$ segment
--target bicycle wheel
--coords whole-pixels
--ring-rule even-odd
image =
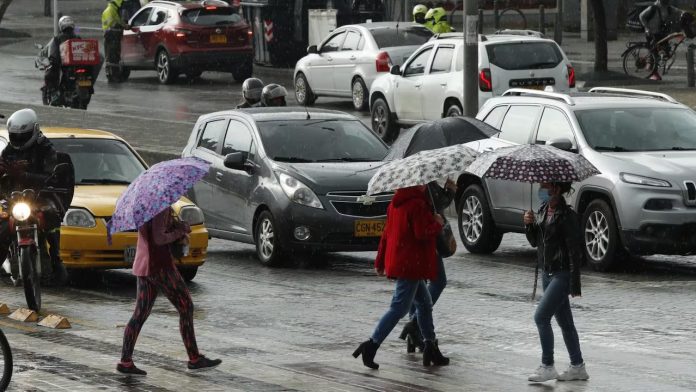
[[[2,354],[0,358],[2,362],[0,366],[3,372],[0,381],[0,391],[5,391],[9,384],[12,376],[13,368],[13,361],[11,349],[8,341],[1,329],[0,332],[0,350]]]
[[[645,44],[641,43],[629,47],[622,55],[624,72],[628,75],[640,78],[648,78],[657,70],[658,62],[655,53]]]

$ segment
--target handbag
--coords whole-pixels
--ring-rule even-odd
[[[455,254],[457,247],[457,243],[453,233],[452,228],[447,219],[443,215],[444,223],[443,227],[436,239],[436,247],[439,255],[443,258],[447,258]]]
[[[188,244],[182,239],[169,243],[169,249],[173,257],[174,258],[180,261],[183,257],[187,256],[188,252]],[[174,226],[182,225],[182,223],[178,215],[172,210],[172,217],[174,222]]]

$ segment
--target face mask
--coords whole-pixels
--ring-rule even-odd
[[[550,201],[551,197],[551,196],[549,193],[548,189],[539,187],[541,188],[538,189],[538,197],[541,201],[543,203],[547,203]]]

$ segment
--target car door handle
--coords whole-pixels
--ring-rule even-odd
[[[423,83],[417,83],[419,84],[415,84],[414,87],[419,88],[421,88],[422,84]]]
[[[354,61],[355,60],[358,58],[355,56],[351,56],[349,59]]]
[[[447,85],[447,83],[441,83],[439,84],[443,87],[446,87]]]
[[[333,58],[331,57],[327,57],[327,59],[326,57],[327,61],[331,62],[332,60],[333,62]]]
[[[215,176],[217,181],[221,182],[223,179],[223,173],[221,172],[217,172]]]

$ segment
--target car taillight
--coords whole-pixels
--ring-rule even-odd
[[[205,9],[208,10],[215,10],[218,8],[215,6],[206,6]]]
[[[82,68],[77,68],[75,72],[78,74],[82,74],[87,72],[87,70]]]
[[[488,92],[492,91],[492,82],[491,73],[490,69],[482,69],[479,73],[479,86],[480,90],[484,92]]]
[[[176,29],[175,32],[175,36],[178,38],[188,38],[192,33],[192,31],[183,29]]]
[[[248,39],[250,43],[253,42],[253,32],[252,30],[248,30],[247,35]]]
[[[377,55],[376,62],[376,72],[389,72],[391,67],[391,59],[388,53],[386,52],[381,52]]]
[[[570,88],[574,88],[576,84],[576,82],[575,71],[573,67],[569,65],[567,65],[568,75],[568,83]]]

